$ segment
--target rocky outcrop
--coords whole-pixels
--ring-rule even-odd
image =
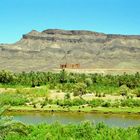
[[[140,35],[123,35],[107,34],[89,31],[75,30],[67,30],[49,29],[39,32],[34,30],[27,34],[23,35],[23,38],[19,41],[13,44],[0,44],[0,69],[7,69],[15,71],[22,71],[39,70],[43,71],[59,68],[60,64],[66,64],[64,63],[73,64],[80,64],[80,68],[87,68],[91,69],[98,68],[113,68],[120,69],[118,68],[136,69],[140,69]]]

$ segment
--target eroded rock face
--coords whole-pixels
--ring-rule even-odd
[[[14,44],[8,45],[4,44],[0,44],[0,69],[8,69],[14,71],[22,71],[39,70],[44,71],[56,68],[59,68],[60,64],[68,63],[73,64],[71,63],[80,64],[80,68],[92,68],[90,69],[99,68],[115,68],[120,69],[118,68],[133,69],[140,69],[140,36],[133,35],[129,36],[125,35],[115,35],[93,32],[89,31],[67,30],[50,29],[40,32],[34,30],[27,34],[23,35],[22,39]]]

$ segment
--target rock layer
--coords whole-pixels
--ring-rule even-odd
[[[7,45],[9,44],[0,44],[0,69],[6,69],[14,71],[29,71],[33,70],[38,71],[43,71],[55,69],[59,68],[60,64],[66,64],[64,63],[73,64],[80,64],[80,67],[86,69],[93,69],[97,68],[110,69],[140,69],[140,35],[117,35],[107,34],[89,31],[71,30],[67,30],[49,29],[44,31],[40,32],[34,30],[27,34],[23,35],[21,40],[13,44]]]

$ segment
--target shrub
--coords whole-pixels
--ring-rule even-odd
[[[114,107],[119,107],[121,104],[120,100],[115,100],[112,104],[111,102],[111,106]]]
[[[87,103],[85,100],[81,99],[74,99],[73,98],[72,103],[74,106],[78,106],[83,105]]]
[[[73,104],[71,100],[67,99],[65,100],[64,101],[63,105],[66,106],[72,106]]]
[[[136,89],[133,91],[133,95],[134,94],[138,97],[140,97],[140,88]]]
[[[72,83],[76,83],[76,79],[73,75],[69,75],[69,82]]]
[[[73,88],[73,84],[71,83],[64,83],[66,84],[62,84],[61,90],[65,92],[72,92]]]
[[[131,94],[129,96],[128,94],[126,98],[129,99],[133,99],[134,96]]]
[[[107,94],[103,93],[102,97],[106,97],[106,95]]]
[[[70,99],[70,93],[66,93],[64,97],[64,99]]]
[[[111,104],[108,100],[106,103],[105,101],[102,105],[102,107],[110,107],[111,105]]]
[[[101,106],[104,101],[101,99],[94,99],[90,101],[89,100],[89,104],[95,107]]]
[[[2,70],[1,72],[0,70],[0,83],[8,84],[13,82],[16,77],[15,78],[14,74],[9,71]]]
[[[54,103],[60,106],[63,106],[64,105],[64,101],[62,100],[57,99]]]
[[[122,85],[119,90],[120,95],[125,96],[127,96],[129,91],[129,89],[126,85]]]
[[[122,106],[126,107],[124,106],[131,107],[135,107],[133,106],[138,107],[140,107],[140,101],[135,99],[124,99],[126,100],[121,100],[121,106]]]
[[[85,85],[86,83],[87,87],[91,86],[93,83],[91,78],[86,78],[85,81]]]
[[[76,83],[76,85],[75,85],[73,93],[74,93],[74,96],[78,96],[79,94],[81,96],[86,93],[86,88],[87,86],[83,83]]]
[[[41,107],[42,108],[48,104],[48,97],[45,97],[44,101],[43,101],[40,103]]]
[[[56,83],[50,83],[49,86],[50,89],[55,89],[56,87]]]

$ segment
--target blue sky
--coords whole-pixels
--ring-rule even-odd
[[[33,29],[40,31],[50,28],[70,29],[85,30],[91,30],[99,32],[118,34],[140,34],[140,0],[0,0],[0,43],[12,43],[18,41],[22,36],[22,34],[25,34]]]

